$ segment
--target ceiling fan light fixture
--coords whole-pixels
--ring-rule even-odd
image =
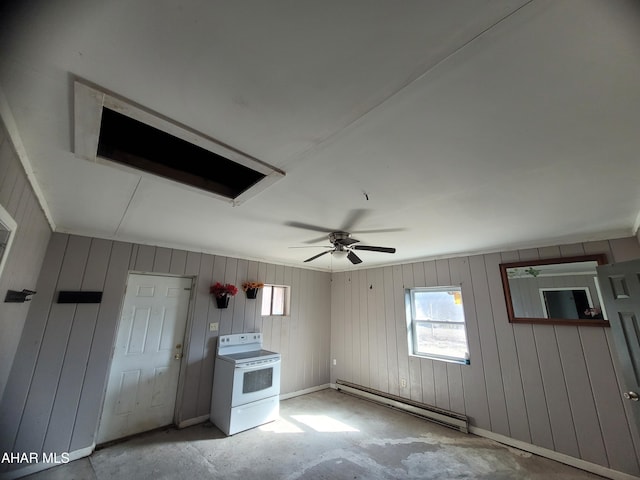
[[[342,259],[347,257],[348,251],[346,250],[335,250],[331,252],[332,254],[335,258]]]

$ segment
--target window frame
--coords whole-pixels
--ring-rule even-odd
[[[464,304],[461,286],[450,286],[417,287],[405,288],[405,304],[407,327],[407,335],[409,356],[465,365],[470,365],[469,342],[467,332],[467,325],[466,316],[464,310]],[[450,324],[461,325],[464,330],[467,351],[465,357],[457,357],[433,353],[425,353],[419,351],[416,327],[419,324],[441,324],[446,325]],[[437,320],[419,320],[415,318],[416,306],[415,308],[414,294],[417,292],[450,292],[452,291],[460,293],[460,299],[462,307],[463,322],[452,322]]]
[[[0,252],[0,277],[2,276],[3,270],[7,263],[10,251],[15,235],[17,228],[17,224],[10,214],[6,210],[1,204],[0,206],[0,224],[8,230],[9,234],[6,243],[2,252]]]
[[[266,317],[270,316],[285,317],[290,316],[290,293],[291,287],[287,285],[271,284],[264,284],[263,291],[263,296],[261,302],[261,316]],[[283,294],[283,313],[273,313],[274,299],[274,292],[282,288]],[[267,297],[266,293],[267,289],[271,290],[269,309],[269,313],[264,314],[264,304]]]

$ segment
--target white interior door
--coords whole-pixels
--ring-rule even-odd
[[[597,267],[599,282],[605,304],[607,316],[611,326],[612,333],[625,382],[625,391],[621,393],[633,412],[638,430],[640,432],[640,260],[631,261]]]
[[[98,444],[173,423],[176,396],[192,280],[188,278],[131,274],[128,280],[116,341],[97,440]]]

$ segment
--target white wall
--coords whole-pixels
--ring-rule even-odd
[[[508,322],[499,268],[499,263],[585,254],[605,253],[611,263],[640,257],[640,247],[635,236],[623,239],[421,262],[333,274],[332,282],[331,358],[337,361],[331,372],[332,383],[340,379],[465,414],[473,426],[633,475],[640,475],[640,437],[632,424],[628,402],[623,402],[610,328],[514,324]],[[437,285],[461,285],[466,318],[471,364],[467,366],[409,356],[404,301],[404,288]],[[400,387],[402,378],[407,381],[406,389]]]

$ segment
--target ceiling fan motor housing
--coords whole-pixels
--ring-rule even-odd
[[[351,234],[347,232],[343,232],[339,231],[340,232],[333,232],[329,234],[329,239],[332,244],[337,247],[340,246],[347,246],[353,243],[357,243],[357,240],[351,238]]]

